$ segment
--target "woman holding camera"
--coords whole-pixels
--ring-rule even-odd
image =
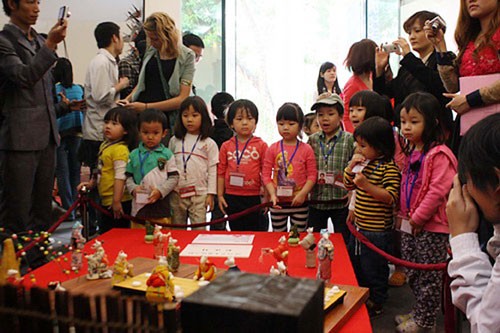
[[[173,134],[173,129],[181,102],[189,96],[195,71],[194,62],[194,52],[180,43],[179,32],[172,18],[165,13],[156,12],[150,15],[145,21],[143,27],[146,33],[148,45],[143,61],[137,85],[128,97],[117,102],[137,112],[141,112],[149,108],[159,109],[167,114],[170,129],[169,134]]]
[[[437,63],[434,48],[431,42],[427,39],[423,28],[426,21],[439,18],[438,14],[427,11],[420,11],[415,13],[404,22],[403,27],[409,38],[409,43],[405,38],[401,37],[393,42],[395,53],[401,56],[400,67],[397,77],[392,78],[392,72],[389,63],[389,51],[387,45],[377,48],[375,55],[376,73],[373,83],[373,89],[377,92],[394,99],[396,111],[406,97],[412,93],[417,92],[428,92],[435,96],[439,101],[441,105],[441,109],[436,111],[440,122],[445,133],[449,136],[452,130],[452,115],[450,110],[445,107],[450,100],[442,95],[446,91],[440,78],[437,68]],[[396,123],[399,123],[399,115],[395,115]],[[410,51],[413,49],[418,55],[418,57]]]
[[[478,89],[467,94],[457,93],[460,89],[459,84],[459,77],[465,77],[495,74],[500,73],[500,26],[499,4],[498,0],[461,0],[459,15],[455,32],[455,39],[458,46],[458,57],[447,50],[444,38],[444,29],[432,25],[432,22],[426,22],[424,29],[427,37],[431,42],[437,52],[438,69],[445,88],[449,93],[444,95],[452,99],[447,105],[461,116],[468,112],[471,108],[500,103],[500,79],[483,86],[478,86]],[[458,117],[454,139],[454,147],[458,147],[460,137],[458,133],[460,117]]]

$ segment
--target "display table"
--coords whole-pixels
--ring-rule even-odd
[[[143,242],[144,230],[136,229],[114,229],[97,238],[104,242],[103,245],[111,265],[120,250],[126,251],[129,258],[141,257],[152,258],[153,254],[153,246]],[[255,235],[252,251],[249,258],[236,258],[236,263],[241,270],[254,273],[268,274],[271,266],[277,264],[271,255],[262,256],[262,262],[258,260],[261,255],[261,248],[268,247],[274,248],[278,243],[279,238],[286,233],[262,232],[246,232]],[[332,284],[358,286],[341,234],[332,234],[330,238],[335,247],[334,258],[332,265]],[[76,278],[85,279],[86,269],[86,262],[78,273],[73,272],[65,273],[70,268],[70,259],[65,262],[64,258],[70,258],[69,253],[60,260],[55,260],[33,271],[38,285],[45,286],[51,281],[58,281],[65,282]],[[315,278],[317,270],[305,268],[305,252],[299,247],[290,247],[288,272],[291,277],[300,277]],[[342,327],[341,332],[372,332],[371,326],[366,308],[364,305],[354,313]],[[206,231],[196,231],[172,230],[172,236],[178,240],[178,244],[182,249],[191,242],[200,233],[211,233]],[[200,258],[194,257],[181,257],[181,263],[197,265]],[[225,258],[210,257],[210,260],[218,267],[225,269],[224,263]],[[92,253],[90,246],[92,242],[85,245],[84,253]],[[328,327],[329,318],[325,317],[325,328]],[[320,236],[316,234],[317,242]],[[349,289],[346,301],[349,297]]]

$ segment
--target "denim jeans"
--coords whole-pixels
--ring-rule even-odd
[[[61,199],[62,205],[65,209],[69,208],[77,198],[78,194],[76,188],[80,181],[81,164],[78,157],[78,153],[82,139],[81,137],[70,135],[61,138],[61,142],[56,152],[57,156],[56,173],[58,189],[58,192]],[[75,217],[75,211],[70,216],[73,220]]]
[[[389,272],[388,261],[380,255],[376,253],[357,240],[351,234],[348,245],[348,251],[359,285],[370,289],[370,298],[374,303],[383,304],[387,298],[388,282]],[[392,245],[392,231],[371,232],[363,230],[359,230],[363,235],[367,237],[370,242],[383,251],[390,253]]]

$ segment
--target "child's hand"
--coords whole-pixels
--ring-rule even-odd
[[[308,194],[303,194],[302,191],[300,191],[295,196],[292,201],[291,206],[299,206],[303,204],[306,199],[307,195]]]
[[[214,195],[212,194],[207,194],[207,199],[206,197],[205,205],[207,212],[211,212],[213,210],[214,202]]]
[[[420,234],[423,229],[423,225],[420,225],[416,223],[411,219],[410,218],[409,222],[412,228],[412,235],[416,237],[417,236]]]
[[[94,187],[94,183],[91,181],[89,182],[82,182],[77,186],[77,190],[78,192],[82,191],[83,187],[86,187],[87,190],[89,190],[93,188]]]
[[[453,181],[453,187],[450,192],[446,208],[446,212],[448,219],[450,233],[452,237],[465,233],[474,232],[479,227],[479,216],[477,208],[473,199],[470,195],[466,185],[462,185],[459,180],[457,174]]]
[[[367,179],[361,172],[356,174],[354,179],[353,181],[357,188],[364,190],[369,183],[368,179]]]
[[[162,195],[160,191],[158,189],[154,188],[151,192],[148,199],[148,204],[152,204],[161,199]]]
[[[277,209],[281,209],[282,207],[277,204],[279,200],[278,199],[276,195],[277,194],[271,194],[269,200],[269,201],[273,203],[273,206],[272,207]]]
[[[348,166],[351,171],[356,165],[361,163],[365,161],[366,160],[364,156],[360,154],[354,154]]]
[[[120,217],[124,214],[121,202],[113,202],[112,206],[113,214],[114,218],[117,219],[122,218]]]
[[[228,215],[227,214],[225,210],[228,206],[227,202],[225,200],[224,196],[220,195],[222,196],[218,196],[218,202],[219,208],[224,215]]]

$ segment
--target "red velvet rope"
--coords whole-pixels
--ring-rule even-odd
[[[415,263],[403,260],[393,256],[381,250],[371,243],[364,235],[357,231],[352,222],[347,222],[347,225],[352,234],[362,243],[395,265],[403,266],[407,268],[421,270],[445,270],[448,263],[429,264]],[[237,219],[248,214],[259,210],[263,208],[272,206],[272,203],[267,202],[249,208],[237,213],[209,222],[190,224],[161,224],[170,228],[186,228],[190,227],[194,228],[221,223],[230,220]],[[78,205],[89,203],[92,207],[109,216],[112,216],[112,213],[90,199],[83,194],[76,200],[63,216],[46,231],[51,234],[71,213]],[[27,251],[47,238],[44,234],[39,237],[34,239],[27,245],[23,249],[16,252],[17,257],[21,256],[22,252]],[[346,198],[339,200],[334,200],[326,201],[322,200],[310,201],[305,202],[306,205],[326,203],[332,203],[345,202]],[[126,215],[122,217],[143,225],[147,219]],[[285,207],[290,205],[290,202],[279,203]]]
[[[446,262],[435,264],[428,264],[416,263],[403,260],[399,258],[393,256],[378,248],[368,240],[368,238],[358,231],[353,224],[352,221],[348,221],[347,225],[352,234],[362,243],[372,250],[386,259],[392,263],[399,266],[403,266],[410,269],[423,270],[445,270],[447,266]]]

